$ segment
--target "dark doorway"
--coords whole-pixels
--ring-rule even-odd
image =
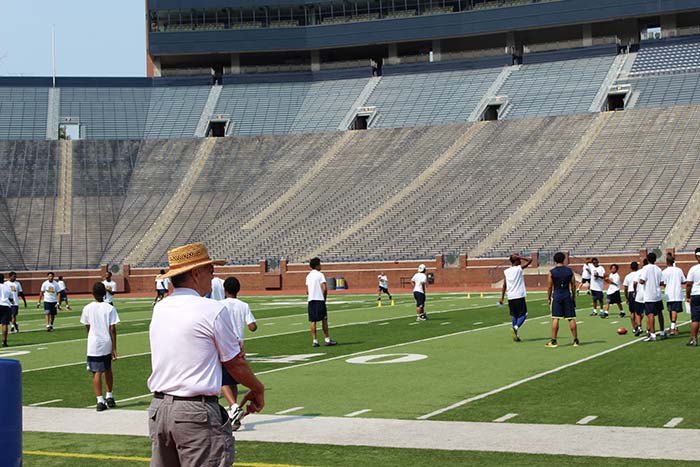
[[[368,122],[369,116],[365,115],[361,116],[359,115],[354,118],[354,119],[352,124],[350,128],[352,130],[367,130],[368,128]]]
[[[207,137],[225,137],[226,127],[227,122],[223,121],[210,121],[207,133]]]
[[[498,115],[501,105],[497,104],[498,105],[487,105],[487,106],[482,116],[482,121],[498,121]]]
[[[626,94],[620,93],[614,94],[608,94],[608,98],[607,109],[609,111],[620,111],[624,110],[624,104]]]

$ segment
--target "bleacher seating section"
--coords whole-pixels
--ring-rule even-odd
[[[47,111],[48,105],[48,88],[34,88],[0,87],[0,140],[41,140],[45,138],[46,134]]]

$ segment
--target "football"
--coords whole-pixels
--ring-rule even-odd
[[[618,327],[617,332],[618,334],[623,335],[627,333],[627,329],[623,327],[619,328]]]

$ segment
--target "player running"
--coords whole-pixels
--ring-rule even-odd
[[[9,273],[9,279],[7,283],[11,291],[14,303],[11,307],[11,313],[10,332],[15,333],[19,332],[19,325],[17,322],[17,318],[19,310],[19,299],[21,298],[24,303],[24,308],[27,308],[27,303],[20,281],[16,277],[16,273],[13,271]]]
[[[381,305],[382,293],[386,293],[389,297],[390,300],[393,304],[393,298],[389,291],[388,286],[388,279],[384,272],[381,272],[378,276],[378,293],[377,300]]]

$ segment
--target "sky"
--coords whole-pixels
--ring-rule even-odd
[[[146,51],[145,0],[0,0],[0,76],[51,76],[51,28],[55,25],[56,47],[56,76],[133,76],[142,77],[146,75]]]

